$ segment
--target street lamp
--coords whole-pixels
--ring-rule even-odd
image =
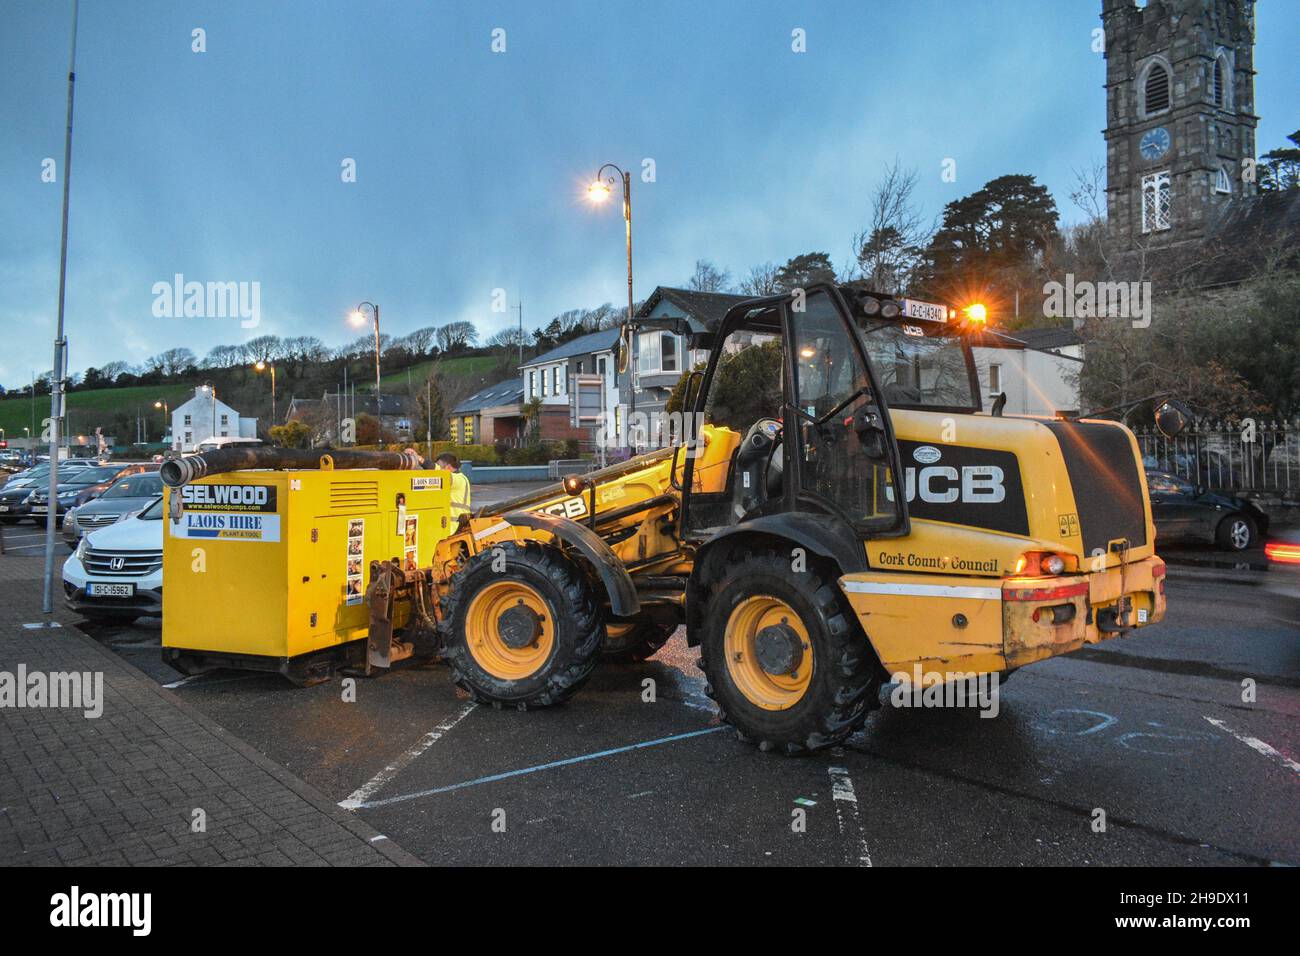
[[[599,168],[588,189],[588,198],[593,202],[599,204],[609,199],[616,184],[621,180],[623,192],[623,213],[625,221],[628,303],[623,347],[619,371],[629,371],[629,415],[636,413],[636,386],[630,368],[633,339],[633,281],[630,172],[625,172],[615,164],[607,163]],[[615,174],[604,178],[605,170],[610,170]]]
[[[376,415],[378,436],[380,444],[382,444],[382,406],[380,376],[380,348],[379,307],[371,301],[363,301],[352,314],[351,318],[354,325],[361,326],[365,323],[364,307],[369,305],[373,312],[373,317],[375,344]]]
[[[271,423],[273,427],[277,423],[276,412],[276,372],[274,364],[272,362],[269,366],[271,374],[271,390],[272,410]],[[267,369],[268,363],[260,360],[254,364],[254,369],[259,373]]]
[[[154,402],[154,407],[162,409],[164,414],[162,438],[165,441],[167,434],[167,429],[170,419],[168,403],[164,400],[159,399]]]

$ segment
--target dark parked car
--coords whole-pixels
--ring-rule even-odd
[[[120,478],[159,468],[156,464],[115,464],[88,467],[75,471],[57,485],[55,507],[57,523],[61,525],[63,513],[98,497]],[[44,520],[49,508],[48,487],[37,487],[27,501],[31,516],[39,523]]]
[[[140,512],[163,493],[163,484],[156,470],[121,477],[115,482],[99,497],[67,511],[63,525],[63,536],[66,543],[75,548],[81,536],[98,528],[115,523],[127,515]]]
[[[1243,551],[1255,546],[1268,530],[1269,516],[1248,500],[1210,491],[1167,472],[1147,471],[1146,476],[1158,538],[1162,541],[1181,540],[1216,544],[1224,550]]]

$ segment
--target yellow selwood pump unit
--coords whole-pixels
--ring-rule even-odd
[[[741,303],[695,344],[710,351],[708,367],[688,377],[679,413],[666,429],[678,443],[479,511],[417,547],[416,566],[366,537],[368,626],[348,605],[326,640],[341,644],[365,630],[371,667],[420,651],[442,655],[455,682],[480,702],[523,709],[561,702],[578,690],[602,657],[633,661],[650,656],[684,623],[722,717],[762,748],[794,753],[833,745],[862,725],[883,681],[946,682],[999,673],[1158,622],[1165,614],[1164,564],[1158,557],[1139,450],[1132,432],[1118,422],[1002,415],[1000,401],[985,411],[970,343],[998,344],[981,307],[959,310],[845,286],[824,285]],[[254,594],[265,589],[277,623],[239,651],[289,659],[316,648],[310,635],[288,646],[271,631],[286,627],[283,590],[304,586],[330,564],[332,551],[309,546],[259,579],[246,569],[236,572]],[[169,653],[183,646],[166,631],[173,621],[241,600],[230,587],[219,600],[168,567],[164,631]],[[333,513],[313,504],[311,520],[287,522],[286,535],[302,535],[336,513],[345,527],[348,504]],[[1161,430],[1173,435],[1187,423],[1185,408],[1168,401],[1156,413]],[[371,513],[390,523],[393,486],[381,481]],[[169,539],[165,560],[179,563],[191,542]],[[163,481],[181,485],[184,476],[164,466]]]
[[[212,471],[233,454],[238,467],[312,465],[307,469],[231,471],[204,477],[167,490],[168,518],[164,520],[163,657],[185,674],[220,666],[278,671],[303,685],[326,679],[334,666],[350,665],[364,671],[416,653],[420,632],[410,619],[421,611],[408,605],[399,610],[398,622],[414,637],[395,646],[387,641],[368,655],[369,611],[364,602],[369,562],[393,561],[412,570],[430,563],[437,543],[449,534],[449,471],[355,470],[356,464],[407,467],[415,463],[401,456],[351,458],[354,470],[334,470],[334,453],[290,456],[268,449],[250,459],[243,452],[202,455]]]

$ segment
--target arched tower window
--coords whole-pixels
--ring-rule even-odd
[[[1141,101],[1141,112],[1143,116],[1148,116],[1168,110],[1171,102],[1171,76],[1168,67],[1159,60],[1152,62],[1147,68],[1140,87]]]
[[[1232,81],[1233,71],[1227,55],[1221,51],[1214,60],[1211,83],[1213,103],[1217,108],[1226,109],[1232,109]]]

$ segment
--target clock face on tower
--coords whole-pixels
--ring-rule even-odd
[[[1162,157],[1167,151],[1170,145],[1170,135],[1167,129],[1163,127],[1158,127],[1149,130],[1143,134],[1139,143],[1139,148],[1142,158],[1148,161],[1154,161]]]

